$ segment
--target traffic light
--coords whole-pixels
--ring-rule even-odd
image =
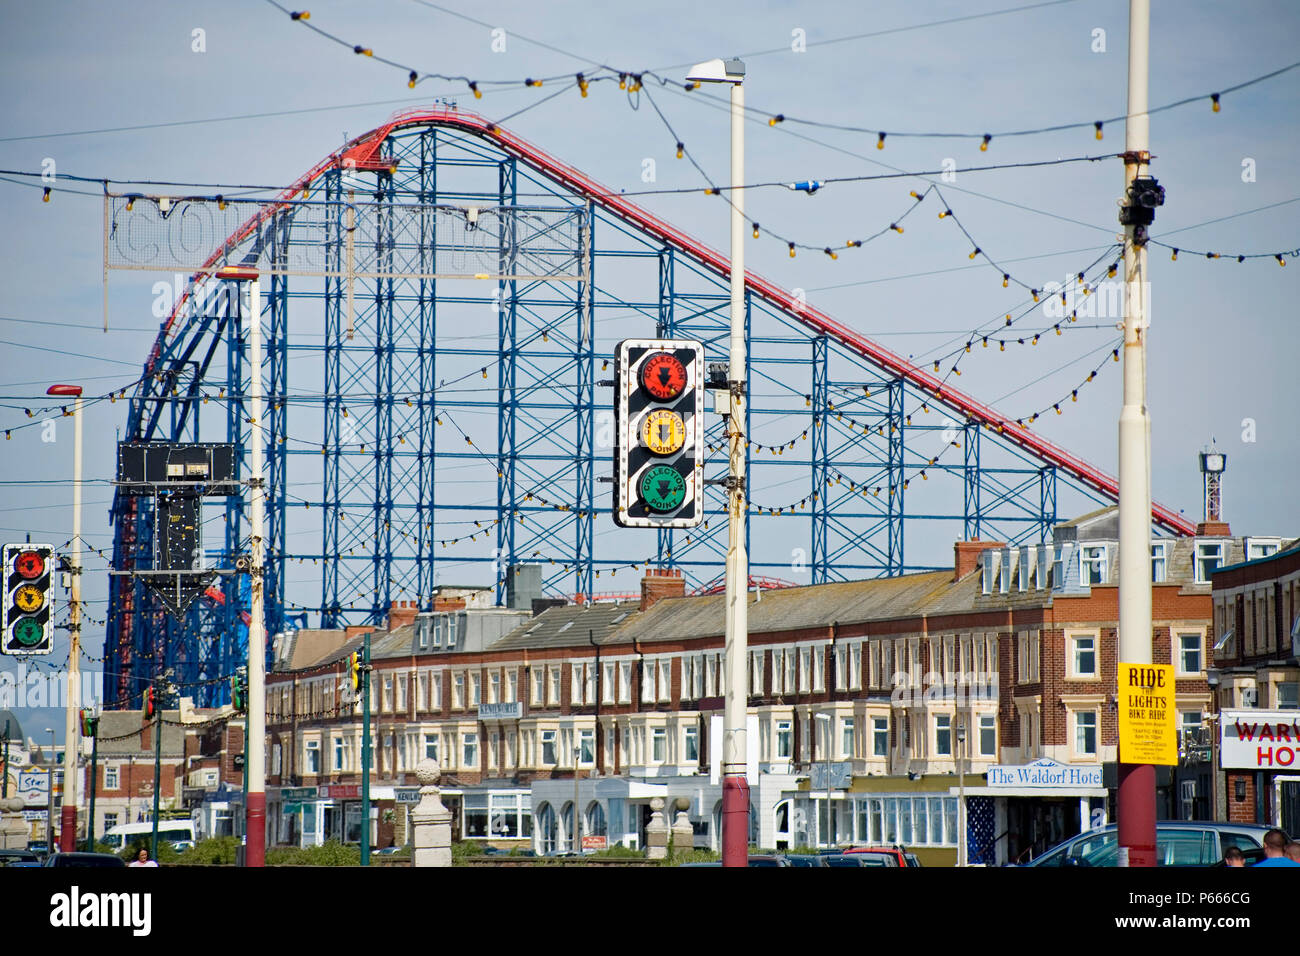
[[[362,669],[361,652],[355,651],[348,656],[348,671],[351,683],[352,689],[354,693],[360,691],[362,686]]]
[[[230,678],[231,698],[231,702],[236,711],[243,712],[247,709],[247,692],[246,677],[241,674],[236,674]]]
[[[80,710],[81,734],[83,737],[94,738],[97,734],[99,719],[93,710],[83,708]]]
[[[45,544],[8,544],[3,546],[3,567],[4,581],[3,604],[0,608],[0,651],[13,656],[49,655],[53,648],[53,629],[51,584],[54,561],[53,546]]]
[[[700,524],[703,520],[704,352],[702,343],[686,340],[631,339],[620,342],[616,350],[616,395],[615,399],[616,467],[613,515],[616,524],[622,527],[685,528]]]
[[[142,698],[143,714],[145,720],[152,720],[155,715],[155,692],[153,686],[147,686],[144,690]]]

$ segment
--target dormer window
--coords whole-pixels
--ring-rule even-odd
[[[1151,583],[1163,583],[1167,581],[1168,575],[1168,542],[1152,542],[1151,547]]]
[[[1080,582],[1082,586],[1087,586],[1105,584],[1107,577],[1107,545],[1087,545],[1080,548]]]
[[[1211,574],[1225,563],[1227,546],[1224,541],[1198,541],[1196,545],[1195,570],[1195,582],[1200,583],[1211,583]]]

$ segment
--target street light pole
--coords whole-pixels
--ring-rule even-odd
[[[575,746],[573,750],[574,760],[574,791],[572,832],[573,850],[575,855],[580,855],[581,850],[580,839],[580,828],[579,805],[580,796],[578,768],[581,751],[580,746]]]
[[[74,437],[73,524],[69,562],[70,589],[68,626],[70,641],[66,689],[65,728],[64,788],[60,830],[60,851],[71,852],[76,849],[78,792],[76,771],[79,746],[81,587],[81,551],[83,391],[80,385],[51,385],[46,395],[73,398]]]
[[[825,740],[825,756],[824,760],[826,775],[825,785],[826,795],[826,817],[825,836],[827,849],[831,849],[831,762],[830,758],[831,752],[831,739],[833,720],[830,714],[822,713],[814,713],[815,723],[824,723],[826,729]]]
[[[266,773],[265,740],[266,731],[265,688],[266,640],[264,598],[264,547],[265,507],[264,448],[268,433],[263,421],[261,308],[259,272],[250,267],[225,267],[218,270],[217,278],[238,283],[240,309],[247,321],[250,372],[248,397],[250,464],[249,490],[250,520],[250,617],[247,640],[248,670],[245,767],[247,794],[245,806],[245,867],[265,866],[266,815],[265,777]],[[243,294],[245,281],[248,285],[248,310],[243,312]]]
[[[51,746],[48,764],[47,784],[48,794],[46,837],[46,850],[48,856],[56,852],[53,843],[54,823],[54,794],[55,772],[55,732],[53,728],[45,728],[45,732],[51,735]]]
[[[1127,665],[1152,663],[1152,596],[1150,566],[1150,422],[1146,401],[1147,291],[1148,287],[1146,232],[1152,218],[1133,215],[1135,181],[1146,176],[1150,160],[1148,98],[1149,0],[1130,0],[1128,102],[1126,121],[1125,188],[1123,267],[1125,287],[1123,403],[1119,419],[1119,522],[1118,645],[1119,661]],[[1119,865],[1148,867],[1156,864],[1156,786],[1154,765],[1125,762],[1122,747],[1118,756],[1117,793]]]
[[[726,617],[725,666],[727,677],[725,694],[722,769],[722,863],[724,867],[746,867],[748,858],[749,806],[746,723],[748,704],[746,681],[748,564],[746,548],[745,441],[744,434],[747,354],[745,310],[744,224],[744,61],[716,59],[694,66],[686,78],[691,81],[730,84],[730,282],[729,395],[728,427],[729,446],[728,503],[728,546],[725,570]]]
[[[956,734],[957,751],[956,768],[958,780],[959,800],[957,818],[957,867],[964,867],[968,865],[967,814],[962,757],[967,738],[966,725],[964,718],[957,717]]]

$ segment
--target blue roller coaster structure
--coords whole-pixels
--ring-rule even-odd
[[[589,600],[633,585],[641,567],[674,567],[700,588],[720,574],[727,535],[722,493],[707,502],[708,521],[690,532],[617,530],[608,514],[612,399],[601,383],[619,339],[655,335],[700,339],[709,361],[726,361],[729,261],[615,193],[471,112],[441,109],[401,114],[328,156],[274,202],[119,197],[111,204],[112,236],[133,206],[148,208],[162,229],[201,209],[211,241],[145,364],[145,375],[130,397],[124,439],[138,441],[235,441],[243,480],[251,441],[264,441],[268,466],[266,625],[271,636],[299,627],[378,623],[400,599],[428,609],[435,587],[494,583],[500,604],[511,568],[541,563],[546,592]],[[754,274],[746,276],[751,399],[746,408],[753,572],[808,583],[909,572],[946,564],[946,546],[956,538],[1027,542],[1048,538],[1059,509],[1115,501],[1115,480]],[[246,653],[248,576],[224,576],[178,620],[166,615],[138,578],[112,578],[105,686],[113,705],[130,705],[153,675],[168,667],[201,705],[228,699],[227,680]],[[154,513],[150,500],[119,495],[113,504],[115,569],[151,567]],[[245,341],[251,311],[232,294],[211,294],[220,264],[254,265],[262,275],[263,368],[250,370]],[[249,549],[244,501],[234,496],[204,509],[208,567],[229,568]],[[719,416],[707,431],[709,479],[726,474],[723,422]],[[243,401],[252,374],[261,374],[269,409],[264,423],[250,423]],[[1152,522],[1162,532],[1190,534],[1186,519],[1157,505]],[[146,243],[135,258],[165,268],[166,255]]]

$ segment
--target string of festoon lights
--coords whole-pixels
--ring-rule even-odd
[[[912,474],[894,483],[876,484],[864,483],[835,469],[828,471],[827,485],[848,483],[850,492],[877,498],[883,493],[890,497],[899,490],[907,490],[914,479],[928,481],[930,469],[936,466],[949,451],[962,445],[955,436],[937,455],[932,456],[922,465],[915,466]],[[1037,411],[1013,420],[1015,424],[1026,429],[1049,409],[1062,415],[1062,404],[1067,401],[1077,404],[1079,391],[1094,381],[1108,360],[1118,361],[1118,348],[1111,348],[1109,356],[1061,399]],[[764,503],[749,497],[747,504],[752,510],[774,516],[797,513],[819,500],[819,492],[815,491],[796,500],[782,504]],[[845,410],[831,408],[814,417],[812,426],[801,431],[797,437],[776,446],[776,454],[783,454],[786,449],[793,449],[796,442],[808,440],[811,430],[824,427],[829,423],[829,412],[834,411],[836,423],[844,423]],[[854,435],[860,425],[865,435],[875,430],[878,436],[893,434],[897,427],[894,422],[860,421],[850,415],[849,427]],[[912,411],[903,415],[903,427],[910,426],[914,415],[931,413],[931,401],[922,398]],[[960,374],[960,357],[943,377],[934,391],[937,397],[951,376]],[[1053,330],[1059,335],[1077,316],[1077,308]],[[973,335],[960,351],[961,356],[970,353],[977,339]],[[1001,423],[985,422],[984,428],[1001,433],[1005,429]],[[1115,263],[1104,267],[1100,274],[1113,275],[1119,264]],[[870,386],[863,384],[864,398],[870,398]],[[811,395],[805,395],[806,405],[811,406]],[[979,336],[979,341],[986,348],[985,336]],[[1042,332],[1029,341],[1035,345]],[[1001,351],[1005,349],[1005,339],[999,341]],[[1008,313],[1004,321],[1015,322]],[[752,440],[746,438],[746,446],[750,447]],[[935,372],[941,367],[936,362]],[[724,440],[731,437],[724,433]]]
[[[1031,299],[1016,303],[1020,313],[1014,317],[1012,312],[1003,313],[997,320],[977,325],[960,338],[964,343],[933,360],[933,373],[939,373],[944,363],[954,359],[943,380],[945,384],[949,376],[961,376],[960,359],[972,352],[977,344],[986,350],[991,342],[997,345],[999,353],[1005,353],[1007,344],[1035,347],[1041,338],[1050,331],[1059,336],[1077,322],[1079,307],[1072,308],[1068,315],[1063,312],[1070,296],[1089,295],[1095,292],[1095,286],[1087,281],[1086,272],[1118,252],[1121,247],[1118,243],[1105,251],[1071,279],[1070,283],[1060,288],[1062,318],[1050,327],[1035,331],[1032,335],[1010,335],[1006,330],[1026,318],[1037,314],[1048,293],[1035,288],[1031,289]],[[808,428],[803,428],[789,438],[775,442],[760,442],[753,438],[746,438],[759,453],[767,449],[772,455],[782,455],[786,449],[793,450],[797,442],[808,438]],[[849,429],[855,432],[860,426],[867,435],[874,429],[882,436],[884,426],[849,417]],[[814,422],[829,412],[835,412],[839,422],[843,420],[843,411],[837,411],[828,396],[829,407],[813,412]],[[1116,260],[1098,274],[1114,276],[1118,267]],[[708,445],[709,452],[726,453],[727,444]],[[872,393],[869,385],[861,385],[863,399],[870,398]],[[813,395],[805,392],[805,408],[812,408]],[[836,389],[843,394],[856,394],[856,390],[843,386]],[[928,412],[928,402],[922,402],[915,411]],[[907,425],[912,417],[908,414]]]
[[[422,81],[437,80],[462,84],[478,100],[486,88],[542,88],[546,83],[567,82],[585,99],[592,83],[617,79],[621,90],[633,95],[646,87],[646,80],[688,91],[699,90],[700,82],[671,79],[652,69],[635,70],[617,68],[602,64],[590,72],[572,72],[507,79],[486,79],[427,71],[377,55],[371,46],[349,41],[320,27],[311,21],[311,11],[290,9],[273,0],[263,0],[295,23],[346,49],[405,74],[408,88],[415,89]],[[1016,138],[1081,129],[1092,130],[1095,139],[1102,140],[1105,126],[1126,120],[1126,113],[1110,117],[995,132],[937,131],[888,131],[878,128],[834,123],[813,119],[788,110],[775,110],[748,105],[745,112],[765,119],[771,128],[786,123],[844,132],[860,133],[876,138],[877,149],[883,149],[888,137],[921,139],[936,138],[967,140],[977,143],[980,151],[987,151],[995,139]],[[1239,83],[1223,87],[1214,92],[1192,94],[1146,111],[1149,116],[1198,102],[1207,102],[1213,114],[1220,112],[1224,97],[1281,75],[1300,66],[1298,61]]]

